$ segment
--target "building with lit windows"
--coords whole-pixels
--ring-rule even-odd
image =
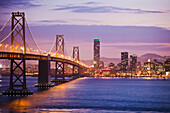
[[[154,67],[154,63],[150,61],[152,60],[148,59],[148,61],[144,63],[144,70],[143,74],[149,76],[151,76],[155,74]]]
[[[104,68],[104,62],[103,61],[99,61],[99,67],[100,69]]]
[[[165,72],[170,72],[170,58],[168,59],[164,62]]]
[[[100,56],[100,43],[99,39],[94,39],[94,61],[93,59],[94,68],[99,68]]]
[[[127,73],[128,69],[128,52],[121,52],[121,70],[123,73]]]
[[[154,62],[153,60],[155,73],[157,75],[162,75],[164,70],[163,63],[159,62],[155,59]]]
[[[137,55],[133,54],[134,55],[130,55],[130,70],[132,74],[136,74],[137,68]]]
[[[110,63],[109,62],[108,67],[111,71],[110,72],[111,74],[115,74],[115,64],[114,63]]]
[[[136,70],[137,68],[136,74],[139,75],[141,74],[142,69],[141,62],[137,62],[137,65]]]
[[[168,59],[164,62],[164,66],[166,75],[170,75],[170,58]]]

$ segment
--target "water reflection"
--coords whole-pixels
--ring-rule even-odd
[[[22,99],[18,99],[12,102],[8,105],[6,106],[11,107],[15,107],[13,108],[20,107],[31,107],[32,106],[28,100],[24,98]]]
[[[133,79],[111,78],[92,78],[80,78],[45,90],[31,96],[21,98],[13,101],[3,106],[3,110],[5,109],[9,111],[6,112],[76,112],[89,112],[89,113],[93,112],[97,113],[102,112],[114,112],[114,110],[119,110],[123,112],[130,111],[130,112],[137,111],[141,112],[142,111],[170,111],[170,94],[170,80],[165,80],[167,81],[151,79],[152,80],[140,79]]]
[[[43,91],[38,93],[31,96],[20,98],[15,100],[8,104],[2,107],[5,108],[10,108],[11,111],[16,112],[16,111],[21,112],[29,112],[28,110],[35,107],[46,106],[51,105],[53,103],[59,103],[64,102],[66,101],[62,98],[67,98],[67,97],[69,93],[69,89],[71,89],[77,87],[73,84],[79,79],[72,81],[67,83],[61,84],[52,88],[48,89],[46,89]],[[60,109],[60,111],[67,111],[65,112],[69,111],[65,109],[66,110]],[[40,110],[45,111],[43,110],[47,111],[47,110],[43,109]],[[50,109],[48,109],[48,110],[49,113]]]

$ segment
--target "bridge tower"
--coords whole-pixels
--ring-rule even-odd
[[[56,57],[60,56],[64,57],[64,35],[56,35]]]
[[[79,60],[79,47],[78,46],[74,46],[73,49],[73,59],[80,61]]]
[[[11,31],[13,31],[11,35],[11,52],[14,52],[17,48],[18,46],[24,55],[26,53],[25,42],[25,16],[24,12],[12,12],[12,24]]]
[[[11,33],[12,31],[11,38],[11,52],[14,52],[17,48],[18,46],[24,55],[24,57],[25,58],[16,60],[17,59],[11,59],[10,72],[10,85],[8,90],[2,93],[5,95],[26,95],[33,94],[33,92],[31,92],[27,89],[26,84],[26,77],[25,73],[26,73],[25,54],[26,53],[25,42],[25,16],[24,12],[12,12],[12,22]]]
[[[64,70],[65,66],[64,68],[64,62],[62,61],[56,61],[56,65],[55,78],[53,81],[54,82],[59,82],[61,81],[57,78],[62,78],[62,82],[65,82],[65,75]],[[56,35],[56,57],[59,57],[64,58],[64,35]]]
[[[74,46],[73,49],[73,59],[78,61],[78,63],[80,59],[79,58],[79,47],[78,46]],[[74,65],[73,64],[73,69],[72,73],[73,71],[73,75],[75,75],[79,74],[79,67]]]

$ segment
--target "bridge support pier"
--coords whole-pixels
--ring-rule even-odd
[[[84,74],[85,70],[85,69],[81,67],[78,67],[78,77],[83,77],[85,73]]]
[[[73,64],[73,68],[72,73],[73,71],[72,75],[73,79],[74,79],[78,78],[79,72],[79,67],[74,65]]]
[[[65,71],[64,73],[65,69],[64,70],[65,66],[64,68],[64,62],[60,62],[58,61],[56,62],[56,66],[55,79],[51,82],[59,83],[63,83],[68,81],[66,80],[65,79]],[[59,78],[60,78],[60,79],[59,80]]]
[[[39,60],[39,70],[38,81],[38,85],[35,85],[35,87],[51,87],[55,86],[51,84],[51,80],[50,69],[50,57],[48,54],[48,60]]]
[[[81,67],[79,67],[79,73],[80,75],[84,75],[85,69]]]
[[[10,84],[9,89],[8,89],[2,93],[4,94],[2,95],[29,95],[33,94],[33,92],[28,90],[26,87],[26,74],[25,76],[26,68],[25,60],[24,58],[21,60],[17,60],[11,59],[10,75]]]

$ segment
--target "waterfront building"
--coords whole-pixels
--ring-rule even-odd
[[[131,74],[136,74],[137,68],[137,55],[133,54],[134,55],[130,55],[130,68]]]
[[[101,77],[102,75],[103,77],[106,76],[110,76],[111,72],[110,74],[111,70],[109,69],[102,69]]]
[[[115,65],[114,63],[110,63],[109,62],[108,67],[112,69],[113,67],[114,69]]]
[[[113,74],[115,74],[115,64],[113,63],[109,63],[108,66],[109,70],[110,68],[110,73]]]
[[[123,73],[127,73],[128,69],[128,52],[121,52],[121,70]]]
[[[99,67],[100,69],[104,68],[104,62],[103,61],[99,61]]]
[[[121,65],[122,67],[121,63],[118,63],[117,66],[117,70],[121,71],[119,70],[121,70]]]
[[[141,62],[137,62],[136,70],[136,74],[140,75],[142,70]]]
[[[150,61],[152,60],[148,59],[148,61],[144,63],[144,69],[143,74],[146,75],[151,76],[155,74],[154,67],[154,63]]]
[[[93,60],[94,68],[99,68],[100,56],[100,43],[99,39],[94,39],[94,59]]]
[[[155,59],[153,62],[154,64],[154,70],[156,75],[162,75],[164,70],[163,63],[159,62]]]
[[[165,72],[170,72],[170,58],[168,59],[164,62]]]
[[[164,62],[164,66],[166,75],[170,75],[170,58],[169,58]]]

